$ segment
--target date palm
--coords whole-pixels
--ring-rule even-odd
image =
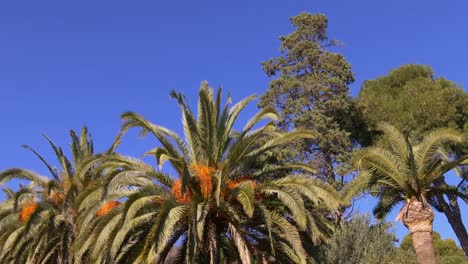
[[[378,218],[382,218],[399,204],[405,203],[398,216],[409,230],[413,239],[413,243],[419,263],[436,263],[432,241],[432,223],[434,216],[431,206],[436,200],[437,195],[451,194],[466,199],[466,196],[455,188],[435,184],[445,173],[456,168],[466,162],[467,157],[465,156],[452,160],[448,159],[446,147],[449,144],[458,144],[466,142],[462,135],[452,129],[438,129],[426,135],[417,145],[413,145],[408,138],[392,126],[384,123],[380,127],[389,143],[387,147],[367,147],[355,156],[356,165],[360,172],[356,178],[350,182],[345,192],[348,199],[353,195],[361,191],[368,190],[380,200],[374,209],[374,213]]]
[[[6,197],[6,199],[0,203],[0,262],[4,263],[8,263],[13,261],[11,252],[15,251],[15,246],[13,243],[18,235],[21,234],[25,227],[25,223],[18,220],[27,217],[27,212],[22,210],[21,208],[25,208],[33,202],[37,194],[33,184],[26,186],[20,185],[20,189],[16,192],[9,188],[4,188],[3,191]]]
[[[69,160],[64,154],[62,149],[54,144],[50,139],[46,137],[56,156],[60,165],[60,169],[53,167],[40,155],[34,150],[25,145],[25,148],[29,149],[46,165],[51,177],[46,177],[25,169],[13,168],[0,173],[0,183],[2,184],[13,179],[22,179],[30,182],[31,188],[23,188],[19,191],[21,198],[28,197],[27,202],[16,202],[12,213],[16,216],[16,228],[13,236],[8,237],[8,249],[3,248],[1,254],[3,263],[72,263],[73,258],[72,245],[78,232],[81,228],[79,224],[81,214],[100,205],[99,196],[99,175],[89,170],[85,173],[80,173],[81,166],[94,157],[93,144],[86,128],[83,128],[80,137],[72,130],[70,134],[72,139],[71,148],[73,159]],[[0,230],[7,227],[0,224]],[[81,175],[80,179],[75,175]],[[15,229],[12,225],[11,230]]]
[[[169,129],[153,124],[136,113],[123,113],[123,133],[134,127],[142,128],[142,134],[152,133],[161,145],[147,153],[155,158],[160,168],[156,169],[142,161],[118,155],[105,156],[99,161],[104,170],[112,175],[109,185],[113,189],[125,186],[133,191],[124,203],[104,216],[96,218],[80,241],[81,255],[89,254],[91,261],[109,263],[164,263],[169,255],[176,255],[170,263],[229,263],[236,261],[243,263],[266,263],[275,260],[279,263],[306,263],[310,257],[305,248],[305,241],[318,242],[330,228],[330,222],[322,212],[336,210],[339,205],[338,193],[329,185],[312,177],[307,166],[299,164],[274,164],[268,161],[267,157],[292,140],[311,137],[308,131],[281,132],[276,129],[273,122],[277,117],[273,109],[265,108],[254,115],[239,132],[233,129],[240,112],[256,97],[250,96],[229,108],[229,104],[221,105],[221,89],[216,93],[204,82],[199,92],[198,109],[198,119],[194,116],[183,94],[173,92],[172,96],[181,105],[184,139]],[[173,178],[160,170],[166,162],[170,164],[177,177]]]

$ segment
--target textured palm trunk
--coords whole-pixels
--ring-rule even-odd
[[[219,262],[218,246],[217,239],[216,224],[212,222],[208,225],[208,230],[209,248],[210,264],[218,264]]]
[[[421,202],[415,199],[407,205],[402,217],[402,221],[409,230],[411,234],[414,248],[417,256],[418,262],[421,264],[436,264],[436,259],[433,244],[432,233],[434,214],[432,209],[429,205],[425,205]]]

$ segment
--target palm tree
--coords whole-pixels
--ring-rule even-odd
[[[185,138],[166,128],[153,124],[137,114],[128,112],[122,115],[124,122],[121,133],[125,133],[132,127],[142,128],[142,134],[152,133],[161,145],[146,153],[156,159],[159,170],[139,160],[115,154],[100,158],[99,162],[106,172],[111,174],[108,185],[113,189],[126,187],[131,193],[123,203],[107,214],[95,218],[87,232],[79,239],[80,255],[88,254],[90,261],[110,263],[164,263],[169,254],[174,263],[229,263],[236,261],[243,263],[265,263],[275,260],[279,263],[307,263],[310,257],[305,249],[306,241],[316,242],[321,240],[331,225],[322,213],[324,208],[330,213],[339,206],[339,195],[329,184],[313,178],[309,173],[311,168],[301,164],[269,164],[267,157],[292,140],[312,137],[308,131],[280,132],[275,128],[274,121],[277,117],[273,109],[265,108],[256,113],[238,133],[233,128],[240,113],[256,96],[250,96],[229,108],[229,101],[222,108],[220,88],[217,93],[204,82],[199,90],[198,119],[194,116],[183,94],[173,92],[172,97],[176,99],[182,110],[182,121]],[[160,170],[167,161],[178,177],[174,178]],[[253,169],[255,164],[262,164],[262,169]],[[306,208],[316,208],[309,212]]]
[[[8,258],[12,257],[8,254],[13,251],[15,247],[13,243],[18,235],[21,234],[25,227],[24,221],[18,221],[21,220],[26,220],[30,215],[35,206],[34,200],[36,196],[36,192],[33,184],[26,186],[20,185],[20,189],[16,192],[9,188],[2,188],[7,200],[0,202],[0,260],[3,263],[7,263],[14,260]]]
[[[447,172],[461,165],[467,159],[466,155],[455,160],[447,160],[445,145],[453,143],[463,143],[464,139],[462,135],[452,129],[438,129],[426,135],[418,145],[413,145],[408,138],[391,125],[383,124],[380,127],[389,143],[389,147],[367,147],[355,156],[356,167],[361,171],[345,190],[347,200],[360,191],[368,190],[380,200],[374,209],[374,213],[378,218],[382,218],[400,203],[406,203],[398,215],[397,220],[401,219],[412,235],[413,243],[419,263],[436,263],[432,241],[432,222],[435,215],[430,205],[436,203],[436,196],[446,194],[455,195],[462,198],[467,198],[455,188],[444,186],[435,185],[435,182]]]
[[[22,187],[17,194],[21,194],[19,202],[16,202],[10,217],[11,220],[16,214],[16,221],[15,226],[0,225],[0,230],[11,234],[7,240],[7,247],[2,247],[0,263],[72,263],[73,259],[72,246],[78,231],[85,225],[80,225],[87,211],[94,210],[102,204],[99,199],[103,194],[99,184],[99,175],[88,168],[86,172],[81,172],[82,164],[87,164],[94,156],[93,144],[85,126],[79,136],[73,131],[69,132],[72,138],[71,149],[74,158],[70,161],[64,154],[62,149],[54,144],[50,139],[46,137],[52,148],[60,164],[60,169],[53,167],[39,154],[28,146],[24,146],[33,152],[46,166],[51,174],[51,178],[43,176],[25,169],[13,168],[0,173],[0,185],[13,179],[20,179],[29,181],[31,187],[26,188]],[[24,197],[28,198],[24,201]]]

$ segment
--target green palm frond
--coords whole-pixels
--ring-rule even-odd
[[[405,200],[398,192],[392,189],[384,191],[383,192],[379,194],[379,199],[377,204],[374,208],[373,210],[373,214],[379,219],[384,219],[385,216],[393,209],[402,202],[406,201]]]
[[[253,216],[254,210],[254,197],[255,191],[251,181],[243,181],[235,190],[235,194],[237,201],[241,204],[244,211],[247,216],[251,218]]]
[[[450,143],[462,143],[464,139],[462,134],[452,129],[442,128],[431,132],[424,137],[420,144],[415,147],[415,155],[418,167],[418,175],[426,175],[432,172],[430,169],[433,162],[437,162],[437,154],[439,154],[440,148],[444,149],[445,144]]]
[[[311,176],[314,170],[306,164],[294,163],[283,164],[268,157],[275,157],[285,145],[299,139],[313,138],[317,135],[307,130],[281,131],[275,127],[278,117],[273,107],[261,109],[235,132],[241,113],[257,97],[252,95],[231,106],[230,98],[224,103],[221,89],[216,91],[203,82],[198,95],[197,113],[192,112],[186,97],[181,93],[170,93],[181,107],[183,136],[169,129],[152,123],[140,115],[130,112],[122,113],[123,126],[113,145],[105,153],[95,154],[92,139],[86,126],[79,132],[71,131],[70,158],[50,138],[45,137],[58,161],[58,168],[54,167],[33,149],[25,146],[44,163],[50,174],[50,178],[22,169],[11,169],[0,173],[0,185],[14,179],[26,179],[30,184],[17,191],[6,189],[7,201],[0,203],[0,263],[103,263],[163,263],[169,259],[170,252],[179,251],[173,260],[188,263],[264,263],[271,260],[281,263],[306,263],[310,260],[309,245],[323,241],[333,229],[333,223],[327,217],[343,204],[339,194],[332,186]],[[157,168],[139,159],[114,153],[124,136],[131,128],[139,128],[141,137],[151,133],[159,144],[145,154],[155,157]],[[166,164],[171,166],[173,175],[162,170]],[[390,176],[380,184],[395,180]],[[388,163],[380,169],[390,171]]]
[[[465,155],[452,160],[447,147],[451,144],[461,144],[466,141],[461,134],[451,129],[438,129],[426,135],[418,145],[413,146],[407,137],[390,125],[384,124],[379,127],[384,131],[384,136],[390,143],[390,147],[367,147],[355,155],[355,165],[360,171],[356,178],[347,184],[343,192],[344,199],[348,201],[357,193],[367,190],[378,197],[379,201],[373,212],[378,218],[382,218],[401,202],[405,200],[409,201],[415,199],[422,201],[428,201],[437,206],[433,201],[432,197],[449,193],[459,197],[466,198],[455,188],[437,187],[434,183],[450,170],[456,169],[468,160]]]
[[[44,163],[50,173],[50,178],[40,175],[25,169],[11,169],[0,173],[0,183],[2,184],[12,179],[20,179],[27,180],[30,184],[11,196],[14,200],[10,217],[4,218],[0,217],[0,227],[2,222],[13,232],[6,232],[4,248],[0,246],[0,259],[20,263],[59,263],[70,264],[74,262],[74,258],[79,255],[75,245],[76,241],[77,230],[85,230],[84,226],[92,222],[92,217],[95,213],[103,195],[104,191],[99,183],[102,171],[96,171],[97,162],[91,137],[85,126],[79,134],[73,131],[70,132],[71,142],[70,146],[72,155],[71,161],[65,154],[63,150],[49,138],[45,136],[58,161],[58,168],[54,167],[32,148],[25,146],[29,150]],[[115,191],[109,194],[116,196],[130,194],[116,187]],[[30,216],[18,218],[28,206]],[[16,219],[16,223],[14,227],[6,219]],[[35,207],[26,204],[34,201]],[[3,250],[7,250],[8,254]]]
[[[393,182],[397,185],[402,187],[405,186],[406,182],[412,178],[411,176],[410,169],[405,164],[406,162],[402,160],[396,155],[390,151],[384,149],[380,147],[371,147],[364,149],[356,154],[356,165],[358,169],[368,171],[375,175],[379,175],[380,178],[384,178],[389,180]]]
[[[378,129],[384,132],[385,138],[390,142],[391,152],[398,156],[400,160],[404,161],[408,161],[409,157],[411,156],[412,148],[410,143],[407,137],[393,126],[387,123],[382,123],[378,125]]]
[[[305,209],[315,207],[322,213],[335,210],[341,203],[338,193],[330,186],[305,174],[297,175],[297,172],[308,173],[314,171],[305,164],[276,164],[267,162],[254,168],[252,164],[261,164],[261,157],[275,153],[282,146],[300,138],[310,138],[314,136],[310,131],[300,130],[286,133],[275,129],[274,122],[278,118],[273,108],[262,109],[248,121],[240,132],[232,130],[240,114],[256,97],[252,95],[230,107],[230,98],[223,106],[221,88],[216,92],[205,83],[201,84],[197,108],[198,116],[191,110],[185,96],[174,91],[171,95],[181,107],[184,138],[167,129],[156,125],[134,113],[123,113],[124,122],[119,139],[132,127],[140,127],[142,136],[151,132],[161,144],[145,154],[155,157],[159,170],[163,169],[163,164],[170,164],[175,170],[177,182],[170,176],[138,160],[113,154],[99,157],[90,164],[100,164],[96,171],[102,171],[104,176],[100,182],[108,191],[104,194],[109,198],[109,193],[120,188],[133,191],[125,200],[120,214],[124,215],[122,228],[105,243],[111,243],[110,258],[118,263],[131,253],[133,262],[140,263],[164,261],[176,241],[181,240],[179,260],[190,263],[228,260],[252,263],[263,261],[274,252],[278,252],[277,259],[293,263],[305,263],[308,258],[301,240],[302,233],[307,233],[318,242],[329,230],[328,219],[315,213],[307,213]],[[91,247],[95,240],[80,239]],[[132,243],[130,239],[131,234],[138,234]],[[98,195],[97,189],[88,195]],[[269,175],[275,175],[273,182]],[[264,247],[271,248],[266,252]]]
[[[42,176],[34,172],[24,169],[16,168],[12,168],[14,169],[9,169],[4,171],[0,173],[0,184],[2,185],[9,181],[13,179],[21,179],[30,181],[40,186],[46,186],[49,180],[46,176]]]

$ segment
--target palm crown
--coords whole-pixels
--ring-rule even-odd
[[[4,236],[6,243],[1,244],[0,253],[2,263],[73,263],[73,253],[71,249],[75,239],[77,231],[81,228],[79,221],[83,212],[100,204],[90,195],[100,190],[98,182],[99,175],[90,170],[78,177],[83,164],[94,157],[93,143],[85,126],[79,135],[72,131],[70,133],[72,140],[71,144],[72,160],[68,159],[64,154],[63,150],[46,137],[55,154],[60,165],[60,169],[52,166],[40,155],[28,146],[24,146],[33,152],[47,167],[51,177],[46,177],[25,169],[13,168],[0,173],[0,183],[4,183],[13,179],[20,179],[30,181],[29,186],[20,188],[17,192],[8,191],[14,206],[10,207],[4,207],[4,217],[0,221],[0,232]]]
[[[434,182],[447,172],[456,168],[466,161],[466,156],[451,160],[446,148],[447,144],[459,144],[464,142],[463,135],[451,129],[438,129],[425,136],[418,145],[413,145],[408,138],[391,125],[383,124],[380,127],[388,141],[388,147],[369,147],[364,149],[356,156],[355,161],[357,168],[361,170],[359,175],[348,186],[346,193],[348,199],[359,191],[369,190],[380,199],[374,210],[374,214],[381,219],[401,202],[417,200],[425,204],[430,203],[437,208],[436,195],[453,194],[465,199],[467,197],[454,187],[440,186],[434,185]]]
[[[270,164],[265,156],[277,151],[279,147],[292,140],[313,136],[308,131],[281,132],[276,129],[273,122],[277,117],[273,109],[267,108],[261,110],[250,119],[240,132],[235,131],[233,127],[240,113],[255,97],[250,96],[229,108],[229,103],[221,105],[221,89],[216,93],[204,82],[199,92],[198,118],[195,117],[183,95],[173,92],[172,97],[176,99],[182,110],[182,121],[185,137],[181,137],[171,130],[151,123],[135,113],[123,113],[123,133],[133,127],[142,128],[142,134],[152,133],[162,145],[146,153],[155,157],[160,167],[167,161],[172,166],[177,175],[176,179],[138,160],[118,155],[112,155],[100,158],[101,168],[114,176],[108,178],[110,188],[125,188],[132,191],[123,204],[116,207],[106,215],[95,219],[89,230],[80,241],[81,255],[88,254],[91,259],[116,263],[131,261],[135,263],[163,263],[171,252],[175,254],[174,262],[203,263],[227,263],[234,260],[244,263],[268,261],[272,258],[280,262],[305,263],[309,257],[300,236],[307,236],[309,241],[316,242],[331,227],[323,214],[307,211],[305,207],[334,210],[339,206],[338,194],[331,186],[299,171],[306,172],[311,170],[302,164]],[[254,170],[252,164],[262,162],[262,169]],[[266,120],[266,124],[260,125],[261,120]],[[275,173],[275,180],[270,176]],[[106,253],[111,257],[105,259]]]

